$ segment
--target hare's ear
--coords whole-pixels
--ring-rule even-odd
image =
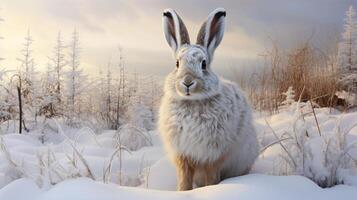
[[[171,9],[166,9],[163,13],[163,24],[165,36],[168,43],[173,50],[175,55],[177,51],[183,44],[190,44],[190,41],[188,33],[186,27],[181,19],[175,11]]]
[[[226,11],[222,8],[218,8],[209,14],[209,15],[207,19],[203,24],[201,27],[197,37],[197,44],[202,46],[206,48],[208,53],[209,53],[210,60],[212,60],[215,48],[220,44],[224,34],[224,30]]]

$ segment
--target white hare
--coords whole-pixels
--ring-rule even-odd
[[[159,129],[165,145],[176,165],[178,181],[178,190],[191,190],[194,183],[199,186],[215,184],[226,178],[241,175],[248,173],[258,154],[258,143],[254,127],[252,123],[252,116],[250,107],[243,93],[236,84],[218,77],[213,71],[211,65],[214,51],[221,41],[223,37],[226,12],[221,7],[211,13],[203,24],[198,34],[197,43],[191,46],[188,33],[182,20],[174,10],[170,9],[165,10],[163,14],[163,21],[165,37],[174,54],[176,66],[165,80],[164,93],[159,114]]]

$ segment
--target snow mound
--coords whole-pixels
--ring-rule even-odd
[[[123,199],[168,200],[173,199],[177,200],[214,199],[236,200],[267,199],[283,200],[288,199],[297,200],[322,199],[327,200],[342,199],[346,200],[353,199],[357,196],[357,191],[355,187],[342,185],[327,189],[322,189],[308,179],[300,176],[273,176],[257,174],[252,174],[225,180],[217,185],[200,188],[185,192],[162,191],[119,186],[112,184],[105,184],[86,178],[81,178],[65,181],[58,184],[47,190],[40,190],[35,183],[28,179],[20,179],[8,185],[0,191],[0,199],[23,200],[60,200],[64,199],[69,200],[76,200],[80,199],[93,200],[116,200]]]
[[[176,170],[174,166],[168,158],[169,157],[164,157],[150,167],[150,173],[148,173],[148,176],[146,180],[145,187],[151,189],[168,190],[175,191],[177,187]]]
[[[273,116],[255,117],[257,127],[258,137],[262,147],[267,146],[256,161],[251,173],[258,173],[226,180],[218,185],[195,189],[187,192],[176,192],[176,173],[175,168],[166,155],[159,134],[155,131],[146,131],[136,135],[146,142],[138,145],[129,146],[132,138],[119,137],[133,132],[128,131],[121,134],[117,131],[107,130],[100,132],[93,132],[90,128],[74,129],[63,127],[62,133],[54,133],[43,140],[39,138],[36,131],[20,135],[11,133],[0,135],[0,200],[5,200],[84,199],[213,199],[323,199],[350,199],[357,196],[357,163],[351,167],[345,168],[339,165],[334,176],[329,176],[334,159],[322,156],[326,146],[323,139],[331,139],[330,148],[337,132],[345,133],[342,140],[349,149],[334,148],[331,155],[347,152],[351,160],[357,160],[357,148],[352,148],[357,142],[357,112],[343,113],[333,112],[326,108],[315,109],[317,119],[311,114],[311,108],[304,107],[304,113],[310,113],[301,118],[297,117],[295,109],[287,109]],[[316,184],[326,177],[339,178],[337,184],[345,184],[323,189]],[[290,151],[292,156],[298,167],[289,169],[287,165],[291,158],[286,156],[286,151]],[[299,148],[295,148],[294,140],[300,142],[308,154],[300,153]],[[300,176],[271,176],[262,174],[287,175],[302,175]],[[304,140],[296,140],[297,136],[303,136]],[[327,163],[322,158],[326,158],[332,160]],[[309,176],[307,172],[311,172],[315,176]],[[290,136],[291,139],[279,141]],[[280,144],[285,145],[285,151]],[[320,123],[316,126],[316,119]]]

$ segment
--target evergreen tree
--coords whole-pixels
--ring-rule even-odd
[[[28,110],[30,115],[34,115],[34,120],[37,117],[40,107],[39,107],[41,99],[41,94],[37,91],[40,91],[40,83],[37,76],[38,74],[35,68],[35,62],[33,56],[32,57],[33,52],[32,48],[33,40],[29,29],[24,39],[23,47],[21,50],[21,57],[16,59],[20,62],[20,67],[17,73],[22,82],[21,87],[21,94],[23,98],[23,102],[24,106]]]
[[[356,14],[354,9],[351,5],[347,11],[346,10],[346,15],[344,27],[344,31],[342,34],[342,41],[340,42],[339,49],[339,62],[341,69],[343,72],[350,71],[353,69],[357,69],[357,22],[355,18],[355,14]]]
[[[52,78],[54,90],[54,95],[55,101],[53,105],[53,109],[54,115],[61,115],[63,110],[63,82],[64,68],[67,64],[65,57],[64,51],[66,47],[62,39],[60,31],[57,36],[56,44],[55,45],[52,52],[52,57],[49,58],[53,69],[52,68],[53,73],[54,73]],[[50,65],[49,68],[51,68]]]
[[[356,14],[354,9],[351,5],[347,11],[346,10],[346,15],[344,27],[344,31],[342,34],[342,40],[339,45],[338,62],[341,75],[341,83],[342,89],[347,91],[353,93],[357,94],[357,23]]]
[[[86,78],[83,73],[82,69],[80,69],[80,57],[79,53],[80,53],[79,35],[75,28],[73,32],[71,42],[69,46],[70,50],[69,57],[69,64],[70,70],[66,73],[67,79],[66,85],[67,93],[67,116],[71,124],[75,123],[80,116],[81,108],[81,101],[80,96],[83,92],[84,88],[84,82]]]

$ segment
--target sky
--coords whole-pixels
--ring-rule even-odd
[[[321,47],[342,31],[345,12],[350,4],[357,8],[357,0],[211,0],[101,0],[0,0],[0,17],[4,19],[0,26],[0,36],[5,37],[0,42],[0,54],[5,60],[1,62],[1,66],[10,69],[15,69],[19,64],[20,50],[29,29],[33,40],[33,55],[35,59],[37,70],[44,72],[59,30],[62,34],[64,42],[69,43],[74,28],[79,32],[81,51],[81,67],[86,72],[93,75],[97,74],[106,67],[109,61],[113,64],[113,74],[118,72],[116,65],[118,61],[118,45],[123,49],[124,61],[128,70],[137,72],[141,74],[163,76],[173,69],[175,63],[171,51],[165,40],[162,28],[162,11],[166,8],[174,8],[184,21],[189,31],[192,43],[194,42],[198,31],[202,23],[210,12],[219,6],[227,10],[225,37],[216,51],[213,66],[216,71],[224,76],[229,76],[233,70],[258,66],[262,59],[261,55],[271,44],[271,40],[277,40],[282,47],[290,48],[295,46],[311,37],[314,44]]]

